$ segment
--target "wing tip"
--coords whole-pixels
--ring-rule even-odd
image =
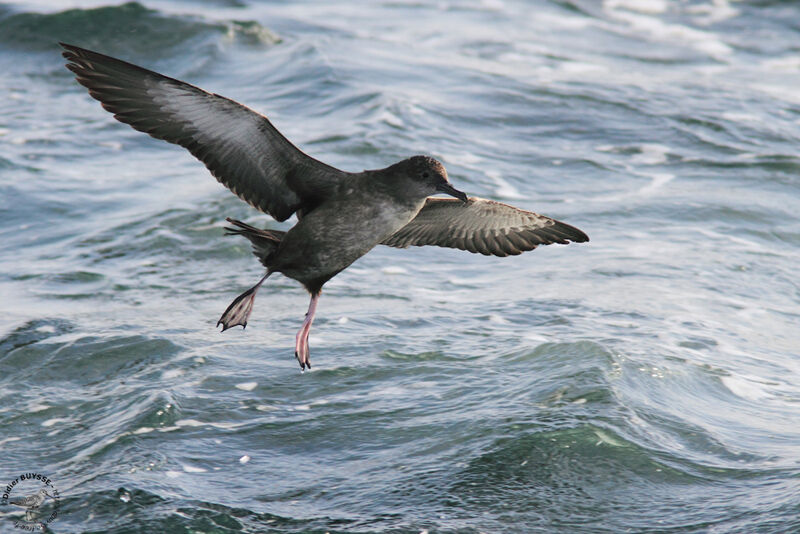
[[[582,231],[576,228],[575,229],[575,234],[576,235],[571,238],[573,242],[578,243],[582,243],[591,241],[588,235]]]
[[[70,61],[75,61],[81,57],[81,53],[86,51],[78,46],[73,45],[60,41],[58,43],[63,49],[61,56]]]
[[[589,236],[583,231],[576,227],[560,221],[553,220],[555,224],[549,228],[555,230],[562,238],[566,239],[566,243],[570,242],[578,243],[582,243],[590,241]]]

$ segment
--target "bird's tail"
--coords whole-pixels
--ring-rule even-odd
[[[216,326],[222,325],[222,332],[232,327],[239,325],[246,327],[249,316],[251,314],[255,297],[258,290],[263,283],[270,275],[272,271],[268,271],[257,284],[241,294],[231,303],[222,315]]]
[[[265,267],[269,268],[268,262],[270,258],[278,248],[282,239],[286,232],[275,230],[257,228],[237,220],[230,218],[225,219],[235,227],[225,227],[226,235],[241,235],[247,238],[251,242],[254,255],[258,258]]]

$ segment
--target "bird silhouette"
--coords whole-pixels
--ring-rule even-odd
[[[36,515],[36,511],[45,501],[47,497],[53,497],[45,488],[41,488],[36,494],[24,497],[9,500],[8,503],[26,509],[26,521],[31,521]]]
[[[382,169],[351,173],[340,170],[312,158],[290,143],[264,116],[232,100],[169,77],[105,55],[62,43],[68,67],[96,100],[118,120],[152,136],[185,147],[207,167],[215,178],[248,204],[282,222],[295,213],[299,222],[286,232],[260,229],[229,218],[228,233],[246,237],[267,272],[259,282],[236,298],[217,321],[224,329],[247,325],[257,291],[272,273],[278,272],[301,283],[311,295],[308,311],[295,340],[295,355],[302,369],[310,368],[308,338],[323,284],[379,244],[397,247],[432,245],[497,256],[515,255],[546,244],[589,241],[585,233],[572,226],[544,216],[490,200],[471,197],[451,186],[444,165],[430,156],[414,156]],[[431,197],[439,192],[451,195],[453,199]]]

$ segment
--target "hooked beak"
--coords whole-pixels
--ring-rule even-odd
[[[450,183],[445,182],[440,184],[436,187],[439,192],[445,193],[459,199],[460,200],[465,203],[469,200],[466,194],[454,188]]]

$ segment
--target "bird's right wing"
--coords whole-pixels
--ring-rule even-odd
[[[62,43],[68,68],[76,75],[77,81],[87,88],[91,96],[97,100],[120,121],[152,136],[184,147],[205,164],[214,176],[238,196],[256,208],[269,214],[279,221],[285,220],[295,211],[310,207],[347,174],[306,155],[293,145],[262,115],[234,101],[183,82],[105,55]]]
[[[454,248],[487,255],[503,256],[516,255],[543,245],[555,243],[584,242],[589,240],[588,236],[579,229],[551,218],[495,201],[472,197],[465,203],[457,199],[436,198],[430,197],[415,218],[381,244],[400,248],[429,245]]]

